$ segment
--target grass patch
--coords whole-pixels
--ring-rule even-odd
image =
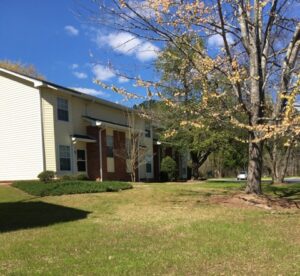
[[[265,193],[273,195],[280,198],[285,198],[287,199],[300,201],[300,183],[289,183],[291,184],[273,185],[263,185],[263,189]]]
[[[243,183],[202,183],[134,184],[134,188],[123,193],[109,193],[66,195],[55,197],[34,198],[18,189],[7,186],[0,186],[0,275],[176,275],[298,275],[300,270],[300,214],[298,210],[283,212],[272,212],[257,208],[242,208],[210,203],[210,198],[216,195],[228,195],[237,193],[242,187]],[[281,192],[300,188],[297,184],[280,186]],[[264,185],[265,191],[271,187]],[[275,195],[270,189],[269,194]]]
[[[117,192],[121,190],[131,189],[132,185],[126,182],[110,181],[103,182],[89,181],[70,180],[66,181],[60,180],[62,181],[53,181],[49,183],[45,183],[38,181],[18,181],[13,183],[13,186],[24,191],[29,194],[36,196],[54,196],[70,194],[95,193],[108,192]]]

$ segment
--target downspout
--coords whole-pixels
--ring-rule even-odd
[[[102,159],[102,131],[105,129],[101,128],[99,130],[99,147],[100,163],[99,165],[100,169],[100,182],[104,181],[103,180],[103,171],[102,166],[103,168],[102,164],[103,166]]]
[[[71,159],[72,157],[71,164],[71,171],[74,176],[75,172],[75,168],[76,166],[75,159],[75,146],[76,142],[73,141],[71,137]]]
[[[158,180],[161,181],[161,174],[160,170],[161,156],[161,148],[159,144],[158,149]]]

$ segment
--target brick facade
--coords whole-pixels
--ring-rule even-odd
[[[106,154],[105,157],[103,155],[103,179],[106,180],[119,180],[130,181],[130,175],[126,170],[126,159],[125,136],[125,132],[119,131],[115,131],[113,132],[114,142],[114,160],[115,172],[107,172],[106,164]],[[106,149],[106,144],[102,143],[102,147]],[[102,151],[106,153],[106,150]]]
[[[102,128],[101,133],[102,161],[102,176],[103,180],[117,180],[130,181],[130,174],[126,170],[126,159],[125,155],[126,151],[125,146],[125,132],[119,131],[113,131],[114,143],[114,162],[115,172],[107,172],[107,155],[106,134],[106,130]],[[96,140],[96,143],[88,143],[87,146],[88,175],[90,179],[96,180],[100,180],[100,158],[99,137],[99,133],[100,129],[97,127],[87,126],[87,134]]]

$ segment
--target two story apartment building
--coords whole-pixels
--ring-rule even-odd
[[[92,179],[103,180],[130,180],[126,158],[119,156],[114,156],[114,149],[125,146],[128,133],[127,112],[134,112],[123,106],[81,93],[49,82],[40,80],[3,69],[0,69],[0,181],[24,179],[35,179],[39,172],[46,170],[55,171],[59,175],[85,173]],[[145,163],[140,166],[138,173],[139,179],[153,179],[153,135],[150,123],[137,117],[137,128],[146,131],[142,142],[147,151]]]
[[[128,112],[135,112],[124,106],[101,99],[46,81],[38,79],[0,68],[0,181],[35,179],[40,172],[46,170],[55,171],[58,176],[86,173],[90,179],[99,180],[130,180],[130,170],[126,157],[115,154],[116,150],[125,148],[129,138]],[[150,122],[135,115],[135,127],[144,133],[141,142],[144,161],[140,164],[137,174],[138,180],[151,180],[159,178],[160,149],[153,138],[153,130]],[[185,167],[186,163],[182,163],[181,167]]]

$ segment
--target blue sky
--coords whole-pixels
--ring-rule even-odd
[[[133,76],[140,76],[144,79],[154,80],[159,77],[153,68],[153,64],[160,49],[158,46],[135,37],[127,33],[109,30],[92,25],[88,25],[78,18],[75,14],[78,9],[78,0],[0,0],[0,60],[7,59],[14,61],[19,61],[26,64],[33,64],[46,79],[55,83],[115,102],[131,106],[135,101],[123,102],[121,96],[111,91],[105,90],[101,87],[94,84],[92,80],[96,78],[106,83],[118,86],[139,94],[146,93],[143,89],[135,87],[133,82],[118,77],[107,64],[112,64],[114,68]],[[208,53],[214,55],[223,45],[221,37],[213,34],[207,41]],[[233,41],[233,37],[229,36],[228,40]],[[88,0],[80,2],[88,4]]]
[[[84,92],[104,98],[111,101],[129,105],[134,102],[122,102],[122,97],[110,91],[106,91],[92,82],[95,76],[105,82],[135,91],[138,89],[130,82],[118,77],[106,65],[112,63],[123,71],[141,75],[146,78],[155,79],[155,74],[151,68],[159,49],[151,43],[139,40],[130,40],[129,34],[115,32],[97,28],[84,24],[74,14],[76,7],[76,1],[67,0],[42,1],[38,0],[0,0],[0,59],[7,59],[35,65],[39,72],[45,76],[47,80],[72,88],[77,88]],[[125,40],[130,42],[124,45]]]

